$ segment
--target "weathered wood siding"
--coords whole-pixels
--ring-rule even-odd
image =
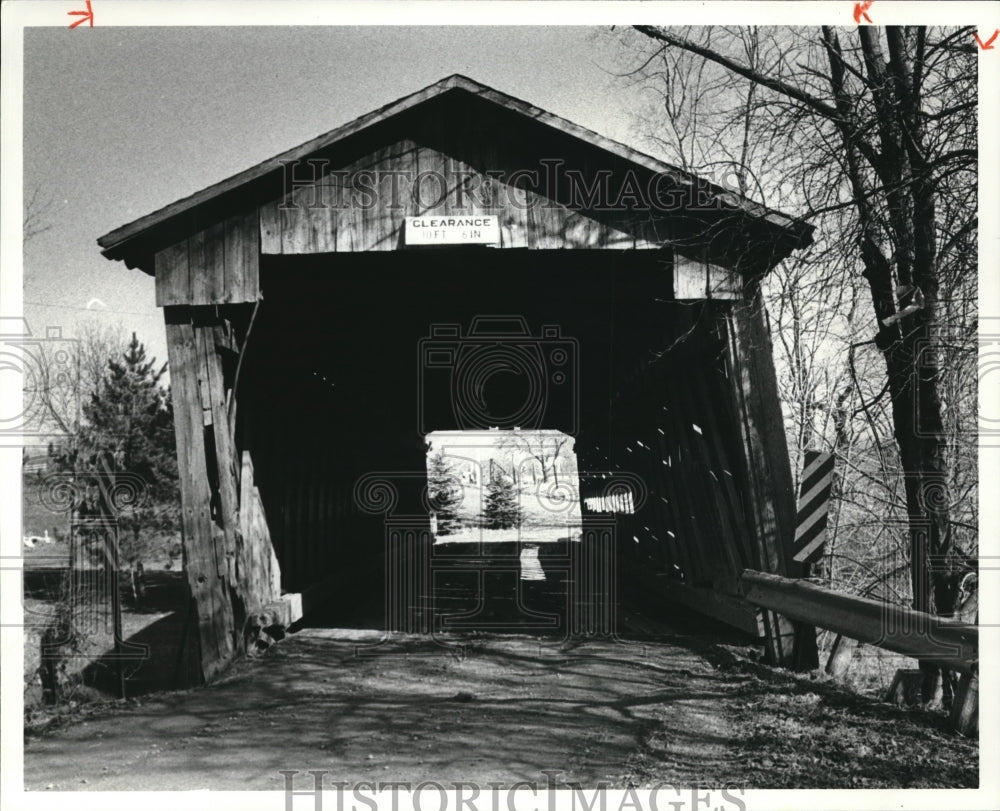
[[[728,340],[727,365],[734,408],[734,420],[741,432],[746,467],[748,516],[757,548],[760,571],[791,577],[801,576],[801,565],[791,559],[796,517],[794,488],[782,418],[770,337],[764,319],[763,302],[759,288],[753,288],[745,299],[727,311],[721,326]],[[772,611],[764,611],[764,619],[768,629],[768,656],[773,663],[810,668],[818,666],[815,629],[800,627]]]
[[[271,541],[270,531],[259,490],[255,483],[253,462],[249,450],[242,453],[242,469],[240,479],[240,499],[239,524],[242,541],[238,562],[237,579],[245,584],[245,590],[254,602],[248,609],[253,612],[281,596],[281,569]]]
[[[224,533],[212,518],[212,489],[209,477],[202,393],[203,373],[196,330],[186,314],[168,311],[166,327],[174,409],[174,421],[178,452],[182,509],[182,540],[185,556],[185,570],[195,606],[202,677],[209,681],[231,660],[235,652],[233,635],[234,617],[227,586],[227,563]]]
[[[253,477],[253,466],[248,454],[241,454],[236,444],[233,380],[227,375],[223,355],[238,351],[238,341],[231,324],[215,314],[214,308],[167,307],[165,313],[179,467],[182,510],[182,540],[185,556],[185,569],[194,602],[202,678],[210,681],[240,652],[245,641],[240,634],[247,618],[280,595],[280,570]]]
[[[398,250],[404,246],[405,217],[490,214],[499,217],[501,237],[499,247],[540,249],[593,248],[631,249],[660,247],[664,239],[663,224],[642,213],[578,210],[517,183],[518,169],[512,158],[487,149],[465,160],[405,138],[341,167],[325,166],[329,171],[312,183],[300,183],[301,175],[321,166],[306,164],[299,165],[295,188],[287,195],[261,207],[261,251],[266,254],[292,254]],[[544,167],[535,165],[525,170],[541,180]],[[514,181],[513,185],[498,179],[501,175]]]
[[[225,304],[252,302],[259,297],[259,264],[260,248],[258,211],[254,210],[229,218],[193,234],[187,238],[156,253],[155,258],[156,306]]]
[[[348,160],[322,157],[286,168],[285,193],[245,213],[211,225],[155,253],[157,305],[211,305],[254,301],[260,296],[259,255],[295,255],[424,249],[405,245],[405,219],[411,216],[493,215],[500,221],[499,249],[559,250],[563,249],[668,250],[676,239],[685,245],[673,262],[675,298],[687,300],[739,298],[743,281],[741,273],[708,260],[709,250],[696,244],[703,237],[689,218],[677,219],[650,200],[650,172],[619,164],[598,151],[584,147],[554,169],[544,159],[519,147],[516,136],[506,146],[468,132],[447,130],[421,121],[422,141],[403,138]]]
[[[744,505],[745,481],[741,442],[724,367],[718,359],[724,345],[712,327],[712,318],[686,309],[674,311],[676,335],[687,335],[656,361],[646,365],[619,394],[613,406],[611,461],[614,467],[634,473],[649,491],[635,501],[636,511],[615,509],[623,569],[653,592],[668,592],[671,597],[687,604],[703,604],[698,609],[752,633],[758,632],[758,611],[740,601],[739,578],[743,569],[760,566],[760,557]]]
[[[742,296],[743,280],[739,271],[719,266],[707,260],[703,252],[695,252],[694,257],[678,251],[674,251],[674,297],[678,300],[737,300]]]

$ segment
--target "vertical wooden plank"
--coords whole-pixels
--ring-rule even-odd
[[[272,543],[269,532],[269,526],[259,493],[255,487],[255,496],[263,541],[262,546],[262,554],[269,559],[268,569],[270,576],[269,584],[271,599],[276,599],[282,594],[282,586],[281,567]]]
[[[718,473],[724,498],[724,517],[728,527],[727,542],[731,543],[740,568],[752,568],[751,540],[748,535],[746,519],[736,486],[736,460],[730,459],[725,447],[723,434],[727,429],[731,415],[725,406],[724,395],[711,386],[705,376],[701,375],[699,379],[701,383],[699,395],[700,401],[712,415],[711,423],[714,427],[707,436],[709,443],[709,450]]]
[[[224,223],[220,222],[212,225],[204,229],[205,285],[205,299],[191,302],[205,305],[225,302],[226,290],[225,231]]]
[[[314,541],[314,529],[311,519],[311,512],[314,485],[313,478],[313,473],[315,469],[315,452],[311,449],[305,452],[305,465],[302,464],[301,451],[297,466],[300,479],[300,487],[298,488],[297,537],[300,553],[300,582],[304,585],[312,582],[312,548]]]
[[[260,207],[258,212],[259,220],[260,253],[267,255],[277,255],[282,253],[281,230],[281,222],[279,206],[283,199],[279,199],[265,204]]]
[[[301,590],[303,585],[302,577],[304,568],[301,553],[303,540],[301,533],[301,506],[303,491],[303,479],[299,467],[291,465],[291,459],[286,459],[283,464],[286,472],[286,478],[292,485],[286,492],[285,507],[286,511],[285,522],[287,533],[284,540],[287,559],[296,590]]]
[[[241,216],[239,229],[240,235],[239,243],[242,250],[239,259],[241,263],[241,271],[238,276],[242,281],[242,291],[241,295],[236,295],[238,289],[234,285],[232,302],[256,302],[260,297],[260,283],[259,279],[261,248],[261,234],[259,226],[259,216],[257,210],[252,210]]]
[[[211,303],[211,290],[208,273],[208,262],[206,254],[206,231],[200,231],[191,235],[188,240],[188,258],[190,274],[190,297],[187,303],[194,304],[204,304]]]
[[[280,597],[280,568],[271,541],[266,518],[258,489],[255,484],[253,461],[249,451],[243,451],[241,463],[240,492],[240,526],[244,538],[245,550],[243,557],[246,562],[246,589],[248,610],[252,611]]]
[[[659,435],[656,430],[657,402],[650,400],[647,404],[644,417],[645,433],[644,442],[647,450],[644,454],[645,464],[645,478],[650,484],[647,509],[651,525],[652,542],[656,545],[655,553],[658,557],[662,574],[675,575],[677,571],[674,566],[679,564],[673,554],[673,549],[670,543],[670,537],[667,533],[669,518],[669,507],[663,500],[664,488],[658,484],[662,478],[662,467],[658,441]]]
[[[718,542],[719,538],[718,511],[712,490],[712,476],[701,449],[702,432],[706,429],[705,421],[690,393],[697,372],[693,368],[678,381],[677,389],[679,412],[678,440],[684,457],[685,483],[682,489],[687,502],[695,539],[705,567],[705,580],[700,584],[714,588],[718,580],[725,575],[727,568],[724,557],[720,553]]]
[[[706,545],[706,535],[702,525],[708,519],[697,500],[697,488],[701,486],[697,476],[691,473],[696,463],[689,436],[693,431],[688,415],[677,398],[666,415],[670,421],[670,429],[676,452],[672,459],[672,475],[677,478],[674,493],[683,531],[682,540],[694,568],[689,585],[704,586],[711,584],[716,567]],[[672,385],[682,390],[687,381],[674,379]]]
[[[521,197],[524,207],[524,220],[525,224],[526,246],[530,249],[535,249],[539,248],[540,234],[539,214],[537,210],[541,203],[537,195],[532,191],[528,189],[523,189]]]
[[[158,307],[173,305],[181,305],[190,303],[190,288],[187,240],[183,240],[156,253],[154,260],[155,288],[155,302]]]
[[[656,451],[654,464],[659,466],[658,474],[654,481],[661,483],[656,494],[663,517],[665,541],[669,546],[672,562],[678,566],[683,577],[690,582],[696,573],[684,541],[684,533],[680,516],[679,504],[674,483],[674,469],[669,462],[676,464],[676,453],[674,447],[670,445],[665,427],[660,434],[661,426],[668,424],[658,416],[653,422],[657,430],[654,447]]]
[[[324,515],[325,506],[324,491],[326,456],[325,431],[321,430],[319,441],[316,446],[316,463],[313,479],[313,486],[314,502],[312,515],[315,528],[314,533],[315,540],[314,544],[312,569],[314,581],[319,580],[326,575],[324,563],[324,549],[329,540],[325,532]]]
[[[195,353],[199,395],[204,431],[203,436],[208,435],[215,443],[215,412],[213,408],[212,375],[210,371],[211,361],[209,354],[214,355],[210,338],[212,325],[206,325],[206,313],[196,310],[195,322],[192,328]],[[227,523],[225,514],[217,516],[217,521],[212,522],[217,572],[220,577],[228,577],[230,569],[229,545],[225,527]],[[223,471],[217,468],[217,448],[211,461],[220,480],[223,476]],[[206,442],[206,454],[210,452]],[[223,420],[222,426],[227,425],[227,421]]]
[[[277,576],[278,567],[276,561],[265,512],[257,485],[252,483],[250,490],[252,511],[251,528],[253,543],[253,557],[255,569],[257,573],[256,584],[261,602],[266,603],[278,595],[272,595],[269,585],[273,577]]]
[[[396,156],[390,168],[399,173],[395,180],[387,179],[388,189],[383,187],[383,192],[388,195],[387,199],[391,206],[394,196],[396,205],[389,213],[388,224],[390,231],[385,246],[385,250],[394,250],[404,246],[405,238],[405,219],[414,210],[413,195],[413,186],[416,170],[414,155],[418,145],[411,140],[405,139],[397,145]],[[396,183],[394,195],[392,184]]]
[[[313,549],[315,542],[315,529],[312,519],[312,512],[315,486],[314,477],[316,462],[315,451],[311,449],[306,456],[306,464],[301,468],[302,484],[300,491],[299,512],[299,522],[300,530],[299,535],[301,554],[303,583],[311,583],[313,576]]]
[[[446,158],[438,151],[424,147],[418,146],[414,152],[416,168],[415,182],[419,179],[416,210],[415,215],[443,215],[447,213],[447,198],[446,185],[447,181]]]
[[[281,542],[283,570],[294,590],[299,587],[299,560],[295,521],[294,522],[296,496],[300,489],[300,484],[286,457],[272,453],[269,460],[278,467],[283,485],[282,513],[281,520],[282,531]],[[282,433],[285,437],[284,446],[294,447],[291,438],[287,437],[287,427],[283,422]]]
[[[278,222],[282,230],[281,239],[281,252],[288,254],[306,254],[324,251],[328,242],[330,203],[335,194],[327,185],[330,179],[328,175],[329,167],[322,162],[307,159],[299,162],[295,167],[296,184],[278,204]]]
[[[370,158],[352,168],[352,176],[357,178],[357,198],[351,201],[351,205],[358,214],[355,220],[355,227],[359,229],[356,235],[357,250],[364,251],[373,250],[375,239],[374,233],[379,219],[377,208],[378,203],[373,207],[368,197],[371,193],[368,189],[372,184]]]
[[[312,567],[314,581],[326,575],[323,564],[323,549],[328,542],[323,521],[324,498],[323,487],[325,472],[325,461],[326,457],[324,443],[319,443],[316,450],[316,463],[314,468],[312,486],[314,503],[311,511],[314,528],[313,560]]]
[[[709,508],[715,527],[711,542],[718,552],[718,557],[729,577],[721,576],[716,581],[715,586],[731,593],[738,593],[738,580],[744,567],[738,547],[739,542],[734,532],[731,519],[726,476],[715,452],[722,425],[717,419],[717,414],[705,384],[705,370],[710,367],[710,360],[706,357],[693,372],[690,378],[690,387],[685,390],[702,431],[692,438],[693,447],[700,456],[702,467],[708,474],[704,481],[709,490]]]
[[[501,201],[503,205],[502,246],[506,248],[529,248],[528,235],[527,210],[527,195],[526,191],[514,185],[498,182]]]
[[[188,307],[165,308],[165,316],[177,443],[182,507],[182,538],[185,556],[185,570],[196,607],[201,670],[204,680],[210,680],[228,664],[234,653],[232,638],[233,628],[232,610],[223,578],[218,576],[210,511],[210,497],[201,411],[197,347]]]
[[[707,298],[708,288],[708,273],[707,266],[702,259],[693,259],[680,253],[675,250],[673,267],[674,287],[674,298],[679,301],[688,300],[703,300]]]
[[[247,545],[247,552],[248,564],[253,563],[252,558],[252,532],[254,516],[253,491],[253,469],[252,458],[248,450],[243,450],[241,457],[241,470],[239,484],[239,529]]]
[[[674,480],[677,462],[676,445],[673,441],[668,412],[671,404],[666,394],[670,389],[658,380],[655,390],[663,393],[650,418],[650,425],[654,432],[654,467],[658,468],[655,479],[659,484],[657,496],[664,519],[665,542],[669,544],[672,559],[678,566],[685,579],[689,582],[695,577],[696,572],[690,555],[687,550],[679,500]],[[665,371],[668,365],[662,362],[659,366],[661,376]]]
[[[588,249],[600,247],[603,236],[603,227],[595,220],[577,211],[567,210],[563,216],[563,222],[561,228],[561,247],[577,249]]]
[[[351,219],[352,215],[351,206],[347,203],[350,199],[350,188],[342,188],[332,196],[336,204],[328,211],[329,221],[329,236],[328,245],[333,252],[339,252],[347,250],[346,246],[349,242],[351,234]],[[339,178],[336,182],[342,186],[346,181]]]
[[[771,345],[763,320],[759,293],[754,300],[739,303],[732,308],[728,317],[731,382],[737,403],[751,494],[751,519],[756,525],[761,571],[795,577],[787,565],[795,527],[794,490],[783,427],[780,416],[780,405],[770,352]]]
[[[707,262],[707,279],[708,287],[707,294],[708,298],[722,300],[738,300],[742,294],[742,278],[739,272]]]
[[[310,212],[307,206],[311,203],[314,192],[310,186],[294,188],[287,197],[287,205],[279,206],[279,220],[282,233],[282,253],[287,254],[308,253],[309,241],[309,216]]]
[[[683,368],[683,364],[673,359],[664,359],[653,369],[657,375],[654,386],[658,406],[650,420],[657,430],[658,452],[661,473],[672,518],[671,539],[687,585],[694,585],[705,580],[709,575],[701,548],[697,527],[692,519],[692,509],[688,499],[687,489],[689,485],[683,445],[680,440],[685,428],[680,413],[678,394],[678,369]],[[684,327],[677,325],[678,332]]]
[[[236,458],[227,410],[221,359],[216,351],[217,333],[221,328],[215,325],[195,327],[197,347],[202,359],[202,366],[207,382],[208,405],[213,417],[212,429],[214,438],[221,510],[221,521],[225,543],[224,554],[227,572],[234,580],[237,548],[237,533],[239,522]]]
[[[246,216],[228,218],[223,225],[224,258],[223,256],[224,275],[221,298],[217,303],[245,302],[249,300],[246,295],[248,267],[245,262],[245,252],[244,241],[251,235],[246,231],[247,220]]]
[[[330,552],[333,536],[331,523],[332,509],[332,489],[330,483],[334,458],[335,437],[332,426],[327,426],[325,433],[325,440],[322,447],[322,462],[320,499],[321,511],[320,517],[321,525],[320,565],[325,576],[332,570]]]
[[[746,299],[734,304],[728,311],[726,323],[729,340],[728,363],[731,387],[739,417],[745,457],[744,473],[748,488],[748,514],[755,537],[762,571],[793,577],[800,575],[800,569],[792,560],[791,546],[794,538],[795,509],[793,483],[780,407],[770,339],[763,317],[763,303],[759,288],[754,288]],[[764,611],[764,619],[768,634],[767,656],[772,663],[806,668],[818,666],[815,629],[788,620],[772,612]]]
[[[390,202],[389,196],[390,184],[384,173],[392,167],[393,159],[393,149],[391,145],[376,150],[366,168],[371,174],[365,180],[364,205],[372,201],[368,198],[373,198],[374,204],[369,207],[367,229],[369,233],[367,251],[385,251],[387,247],[391,225],[388,220],[390,216],[389,208]],[[368,186],[375,190],[369,192]]]
[[[402,186],[400,180],[391,176],[390,173],[399,171],[403,158],[403,142],[398,142],[378,150],[371,164],[371,169],[375,174],[370,185],[374,186],[375,205],[371,212],[370,225],[372,231],[369,241],[371,251],[390,251],[397,247],[397,235],[394,230],[395,220],[398,215],[393,209],[393,185]]]
[[[250,557],[253,563],[254,579],[254,590],[262,604],[270,601],[270,595],[267,585],[270,581],[271,574],[270,567],[270,559],[265,553],[266,546],[270,546],[270,540],[267,534],[266,525],[258,489],[252,484],[248,491],[250,516],[249,520],[250,532]]]

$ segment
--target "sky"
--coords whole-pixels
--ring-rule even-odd
[[[517,27],[102,28],[84,31],[59,28],[26,29],[24,43],[24,197],[37,193],[48,230],[27,242],[24,254],[24,313],[35,335],[57,325],[69,337],[79,319],[98,319],[136,331],[156,358],[167,360],[162,314],[155,308],[153,278],[102,257],[95,240],[104,233],[451,74],[459,72],[617,140],[640,146],[634,134],[635,115],[644,103],[640,93],[612,74],[618,59],[613,45],[593,27]]]

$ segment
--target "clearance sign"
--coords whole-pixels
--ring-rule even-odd
[[[495,244],[500,242],[500,233],[498,217],[491,215],[468,215],[464,216],[422,216],[406,218],[405,231],[405,245],[468,244]]]

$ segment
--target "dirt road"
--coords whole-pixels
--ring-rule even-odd
[[[409,636],[380,647],[376,631],[306,629],[273,647],[260,659],[241,662],[222,682],[182,693],[152,695],[135,702],[92,711],[70,724],[26,742],[25,785],[28,790],[282,789],[282,770],[328,770],[328,781],[488,782],[545,781],[543,770],[557,770],[561,782],[649,785],[653,783],[828,786],[833,785],[976,785],[976,742],[957,741],[932,719],[845,695],[839,688],[749,666],[727,665],[700,638],[680,634],[637,641],[594,640],[576,646],[526,635],[466,636],[464,655],[424,637]],[[935,760],[915,764],[912,752],[936,752]]]
[[[280,769],[327,769],[339,780],[462,780],[491,781],[544,780],[543,769],[561,770],[566,779],[593,785],[603,780],[618,784],[627,776],[629,759],[655,730],[668,726],[677,732],[675,775],[693,780],[707,769],[721,778],[731,769],[724,705],[734,677],[722,675],[696,653],[667,643],[622,645],[607,641],[566,648],[525,636],[470,641],[464,656],[415,636],[383,649],[372,648],[378,633],[311,629],[285,640],[260,660],[241,664],[229,678],[211,687],[158,698],[92,717],[26,745],[25,786],[30,789],[270,789],[283,785]],[[359,644],[367,655],[355,656]]]

